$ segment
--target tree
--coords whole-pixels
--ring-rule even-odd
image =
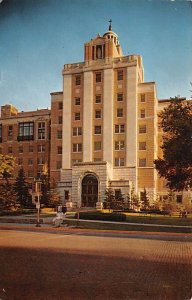
[[[119,210],[123,210],[124,206],[124,197],[121,191],[122,190],[118,190],[116,194],[115,192],[115,198],[113,202],[113,209]]]
[[[16,165],[15,160],[15,158],[13,156],[0,154],[0,177],[1,177],[7,181],[8,181],[8,179],[11,175],[11,173],[14,169]]]
[[[0,185],[0,210],[9,210],[16,209],[19,205],[17,201],[17,195],[14,189],[14,187],[13,185],[9,183],[9,181],[7,182],[2,182]]]
[[[139,197],[135,194],[134,187],[131,189],[131,201],[132,207],[134,210],[138,210],[140,208],[140,204]]]
[[[142,193],[141,191],[141,200],[140,198],[141,201],[142,209],[145,210],[149,209],[149,200],[146,189],[145,187]]]
[[[115,198],[114,192],[112,188],[107,188],[105,192],[105,206],[106,206],[105,208],[110,210],[113,209],[113,205]]]
[[[52,207],[56,207],[57,205],[61,204],[61,200],[59,190],[58,192],[57,186],[55,180],[53,180],[51,184],[51,187],[49,193],[49,197],[48,206]]]
[[[160,177],[164,177],[167,181],[167,185],[170,189],[180,191],[186,189],[192,188],[192,101],[188,101],[174,97],[176,98],[171,98],[170,105],[166,108],[160,113],[161,123],[162,128],[164,132],[163,138],[163,142],[161,147],[163,151],[163,158],[159,158],[154,161],[156,169],[158,170]]]
[[[29,184],[26,182],[25,177],[24,171],[22,167],[18,172],[18,177],[17,175],[14,187],[16,194],[17,192],[18,201],[22,207],[29,207],[31,204],[31,197],[29,193]]]

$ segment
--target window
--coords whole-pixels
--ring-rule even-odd
[[[123,109],[122,108],[118,108],[117,111],[117,117],[123,117]]]
[[[19,153],[23,153],[23,146],[19,146],[19,150],[18,148]]]
[[[115,133],[124,133],[125,131],[125,124],[119,124],[115,125]]]
[[[123,94],[122,93],[118,93],[117,96],[117,101],[123,101]]]
[[[38,123],[38,139],[42,139],[40,140],[45,139],[45,122],[40,122],[42,123]]]
[[[176,195],[176,202],[178,203],[182,203],[182,195]]]
[[[145,94],[141,94],[141,99],[140,97],[141,101],[141,102],[145,102]]]
[[[8,153],[11,154],[12,152],[12,147],[8,147]]]
[[[33,152],[33,146],[31,145],[29,145],[29,152]]]
[[[96,95],[95,98],[95,103],[101,103],[101,95]]]
[[[139,133],[146,133],[146,125],[140,125],[139,128]]]
[[[42,145],[38,145],[38,152],[45,152],[45,145],[41,144]]]
[[[80,143],[76,143],[78,144],[73,144],[73,152],[82,152],[82,144]]]
[[[62,154],[62,146],[58,146],[57,148],[57,152],[58,154]]]
[[[101,110],[96,110],[95,113],[95,118],[101,118]]]
[[[117,79],[118,81],[123,80],[123,70],[119,70],[118,72],[117,70]]]
[[[76,86],[81,85],[81,76],[79,75],[78,74],[75,78],[75,85],[78,85]]]
[[[0,124],[0,142],[2,142],[2,124]]]
[[[98,142],[94,142],[94,150],[96,151],[100,151],[101,149],[101,144],[102,146],[101,141],[96,141]]]
[[[62,124],[63,119],[62,116],[59,116],[58,119],[58,124]]]
[[[139,161],[139,167],[146,167],[146,158],[140,158]]]
[[[145,118],[145,109],[141,109],[140,112],[140,118]]]
[[[23,165],[23,159],[21,158],[18,159],[18,164],[19,166]]]
[[[80,120],[80,112],[76,112],[78,113],[75,113],[75,120]]]
[[[124,150],[125,148],[125,142],[123,141],[115,141],[115,150]]]
[[[19,132],[18,141],[29,140],[33,140],[34,138],[34,123],[32,122],[25,122],[23,123],[19,123]]]
[[[80,99],[81,98],[77,97],[75,99],[75,105],[80,105]]]
[[[95,128],[94,133],[97,134],[101,134],[101,126],[95,126]]]
[[[74,127],[73,130],[73,136],[81,136],[82,134],[82,127]]]
[[[13,126],[11,124],[8,128],[8,136],[9,138],[13,136]]]
[[[28,177],[33,178],[31,177],[35,177],[34,176],[33,170],[28,170]]]
[[[58,139],[62,139],[62,130],[58,130],[57,133],[57,137]]]
[[[125,158],[115,158],[115,166],[125,166]]]
[[[37,159],[38,166],[39,165],[44,165],[45,163],[45,161],[43,157],[41,157]]]
[[[28,165],[33,165],[33,159],[29,158],[31,159],[28,159]]]
[[[57,171],[58,170],[62,168],[62,162],[61,161],[57,161],[56,166]]]
[[[96,74],[96,83],[101,82],[101,72],[97,73]]]
[[[146,150],[146,142],[139,142],[139,150]]]
[[[63,109],[63,102],[59,102],[58,105],[58,109],[61,110]]]
[[[94,162],[98,162],[102,161],[102,158],[94,158]]]

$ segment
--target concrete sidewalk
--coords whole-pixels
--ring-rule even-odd
[[[146,227],[146,231],[148,227],[161,228],[163,229],[161,230],[168,228],[182,229],[187,229],[192,235],[192,226],[169,225],[153,224],[138,223],[126,222],[120,222],[106,221],[96,220],[70,219],[67,218],[63,221],[67,220],[71,221],[76,222],[79,224],[82,223],[103,224],[123,225],[141,227]],[[8,216],[10,217],[5,216],[1,216],[0,219],[0,224],[12,223],[15,224],[36,224],[37,220],[36,216],[34,215],[25,215],[23,216]],[[53,225],[53,216],[49,217],[40,217],[40,221],[41,225]],[[60,226],[63,227],[63,225]]]

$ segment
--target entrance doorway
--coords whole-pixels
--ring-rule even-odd
[[[95,175],[89,174],[84,177],[82,181],[82,196],[81,194],[82,202],[82,207],[96,207],[96,202],[98,202],[98,181]]]

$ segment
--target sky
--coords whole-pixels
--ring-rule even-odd
[[[84,58],[84,43],[96,37],[99,32],[102,36],[108,29],[108,21],[112,18],[112,29],[118,36],[124,55],[135,54],[141,55],[143,59],[145,78],[145,82],[155,81],[157,86],[157,95],[159,99],[166,99],[177,96],[190,98],[192,93],[190,92],[192,79],[192,1],[178,0],[163,1],[159,0],[0,0],[0,105],[12,104],[22,111],[27,111],[50,107],[51,99],[50,92],[62,91],[62,69],[64,64],[69,63],[82,62]]]

